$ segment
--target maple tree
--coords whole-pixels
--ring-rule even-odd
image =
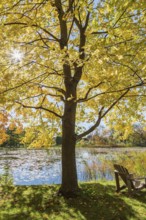
[[[144,108],[146,79],[145,72],[146,68],[145,57],[146,52],[145,37],[146,33],[145,30],[146,18],[145,14],[146,2],[138,0],[123,0],[125,1],[113,0],[106,1],[82,0],[20,0],[14,1],[10,0],[6,3],[2,0],[0,4],[1,34],[1,49],[0,53],[1,61],[1,87],[0,91],[1,97],[1,102],[6,104],[8,108],[13,108],[15,112],[31,119],[33,124],[39,125],[37,118],[41,116],[42,123],[44,128],[50,126],[48,133],[49,138],[53,138],[53,131],[56,132],[60,124],[62,132],[62,181],[60,192],[64,195],[70,195],[78,191],[77,175],[75,155],[75,149],[76,141],[87,135],[100,125],[103,119],[107,120],[111,119],[114,124],[119,124],[118,129],[122,129],[122,121],[129,127],[131,121],[139,117]],[[80,131],[78,122],[92,122],[93,124],[90,128],[82,132]],[[45,138],[40,127],[39,130],[42,136],[39,140]]]
[[[0,115],[0,145],[4,143],[8,138],[8,135],[6,133],[6,129],[5,125],[6,125],[8,121],[7,114],[1,110]]]
[[[22,125],[18,119],[14,118],[7,112],[5,108],[1,107],[0,110],[0,145],[1,145],[7,142],[8,140],[9,142],[10,136],[8,134],[8,130],[12,132],[11,133],[14,135],[17,135],[22,134],[23,130],[23,126]]]

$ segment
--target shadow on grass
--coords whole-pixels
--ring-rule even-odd
[[[74,219],[78,220],[120,220],[139,219],[138,214],[139,216],[138,210],[134,208],[139,204],[137,201],[144,204],[146,203],[146,196],[142,197],[137,197],[133,199],[127,197],[127,195],[119,195],[114,193],[115,187],[111,185],[96,183],[85,183],[81,185],[82,190],[80,194],[77,198],[67,199],[60,197],[56,196],[56,191],[58,190],[58,186],[30,186],[32,187],[22,186],[17,187],[9,186],[4,186],[0,188],[0,219],[3,220],[68,220]],[[136,201],[136,205],[134,206],[128,201],[132,201]]]
[[[111,185],[105,185],[97,183],[92,184],[88,183],[83,185],[82,188],[83,190],[81,198],[80,196],[77,203],[75,201],[74,206],[77,212],[79,209],[80,211],[85,218],[85,219],[90,220],[128,220],[132,218],[133,219],[138,219],[139,214],[134,210],[132,206],[127,203],[124,198],[126,196],[129,200],[127,192],[125,195],[115,193],[115,186]],[[84,205],[79,206],[79,204],[83,204]],[[73,206],[73,203],[69,204]]]

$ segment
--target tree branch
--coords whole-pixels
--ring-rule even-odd
[[[86,18],[85,25],[84,26],[84,30],[86,30],[88,26],[90,16],[90,12],[88,11]]]
[[[99,112],[98,117],[98,118],[95,124],[86,131],[76,136],[77,141],[78,140],[87,135],[93,131],[94,131],[95,128],[98,127],[101,121],[102,117],[102,112],[104,108],[105,107],[102,107]]]
[[[71,33],[74,23],[74,22],[75,21],[73,17],[72,23],[68,34],[68,37],[67,41],[69,41],[69,40]]]
[[[89,93],[94,89],[98,87],[102,84],[104,83],[102,82],[98,83],[98,84],[94,86],[89,88],[84,98],[79,99],[77,100],[78,104],[80,102],[86,101],[88,98]]]
[[[35,27],[39,28],[49,35],[58,42],[60,42],[60,39],[59,39],[50,32],[44,28],[36,24],[32,24],[31,27]],[[19,22],[9,22],[4,24],[5,26],[10,25],[22,25],[28,27],[31,25],[28,26],[27,23]]]
[[[62,116],[51,110],[47,108],[40,106],[29,106],[25,105],[22,103],[18,101],[16,101],[16,103],[21,105],[23,108],[27,108],[39,110],[43,110],[48,112],[51,113],[57,117],[62,118]]]
[[[1,92],[0,91],[0,95],[8,92],[19,88],[29,83],[30,83],[35,80],[46,74],[47,74],[49,73],[47,72],[48,73],[44,72],[46,73],[41,74],[38,76],[34,78],[24,82],[23,83],[18,85],[5,90]]]
[[[108,34],[108,31],[95,31],[90,34],[100,34],[98,35],[103,34]]]
[[[113,102],[109,108],[107,109],[101,117],[103,118],[117,103],[128,93],[130,89],[127,89],[117,100]]]
[[[35,84],[42,88],[45,88],[52,89],[56,90],[64,95],[67,94],[64,92],[66,91],[58,87],[53,86],[49,86],[41,84]]]
[[[68,12],[72,10],[73,4],[75,0],[69,0],[69,6],[66,12],[68,13]]]
[[[97,120],[95,124],[90,128],[86,131],[79,135],[76,136],[77,140],[82,138],[83,137],[87,135],[93,131],[94,131],[95,128],[99,126],[100,123],[102,118],[117,104],[129,91],[131,89],[127,89],[118,99],[114,101],[108,109],[102,114],[104,108],[103,106],[99,112],[99,115]]]
[[[98,93],[93,96],[86,99],[85,98],[85,97],[81,99],[78,99],[77,101],[78,103],[85,102],[97,97],[97,96],[102,95],[113,93],[118,93],[124,91],[128,89],[137,88],[135,87],[140,87],[146,84],[145,82],[141,82],[141,83],[131,86],[121,89],[117,90],[109,91]]]

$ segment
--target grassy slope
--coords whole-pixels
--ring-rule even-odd
[[[81,184],[82,191],[79,197],[70,199],[65,199],[61,197],[56,196],[56,192],[59,186],[54,185],[50,186],[21,186],[17,187],[9,186],[0,186],[0,220],[66,220],[70,220],[74,219],[79,220],[146,220],[146,190],[144,190],[137,195],[132,198],[128,197],[127,193],[123,194],[117,194],[114,192],[115,188],[115,182],[94,182],[92,183],[85,183]]]

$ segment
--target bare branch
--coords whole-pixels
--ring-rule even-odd
[[[97,35],[104,34],[108,34],[108,31],[95,31],[91,33],[94,34],[99,34]]]
[[[116,42],[113,44],[105,46],[105,48],[110,48],[117,45],[124,44],[127,42],[132,41],[134,39],[132,38],[122,41],[118,42]]]
[[[85,97],[81,99],[78,99],[77,102],[79,103],[83,102],[88,101],[97,97],[97,96],[113,93],[118,93],[124,91],[128,89],[130,89],[143,86],[146,84],[145,82],[141,82],[141,83],[131,86],[121,89],[117,90],[107,91],[99,93],[96,94],[86,99],[85,98]]]
[[[42,30],[54,39],[58,42],[60,42],[60,39],[59,39],[50,32],[44,28],[36,24],[32,24],[31,27],[36,27],[41,29]],[[4,24],[5,26],[12,25],[22,25],[26,27],[28,27],[27,24],[28,23],[20,22],[9,22]]]
[[[38,76],[29,80],[22,83],[18,85],[5,90],[1,92],[0,91],[0,95],[8,92],[19,88],[29,83],[30,83],[35,80],[46,74],[47,74],[49,73],[47,72],[48,73],[44,72],[46,73],[41,74]]]
[[[32,96],[29,96],[22,99],[20,100],[23,101],[29,99],[37,98],[44,95],[43,94],[43,93],[40,94]]]
[[[66,91],[58,87],[53,86],[49,86],[41,84],[37,84],[37,83],[35,84],[40,86],[39,87],[43,88],[44,87],[45,88],[57,90],[59,92],[65,95],[66,93],[64,92]]]
[[[115,27],[120,20],[121,20],[123,16],[126,12],[129,6],[129,3],[128,6],[124,9],[122,13],[119,17],[115,22],[113,26],[114,29]],[[105,36],[105,39],[108,35],[108,32]]]
[[[49,96],[54,97],[58,98],[57,97],[61,99],[59,100],[65,101],[64,97],[61,95],[59,95],[51,93],[47,93],[46,95]]]
[[[84,29],[85,30],[86,30],[88,25],[90,16],[90,12],[88,11],[86,18]]]
[[[84,98],[78,99],[77,102],[82,102],[87,100],[88,98],[88,96],[92,90],[98,87],[102,84],[104,83],[102,82],[98,83],[98,84],[94,86],[89,88]]]
[[[114,61],[112,62],[114,63],[128,68],[133,72],[133,76],[136,75],[141,82],[142,84],[144,82],[142,78],[142,77],[139,76],[138,71],[139,70],[135,70],[127,64],[124,64],[120,62]]]
[[[98,118],[95,124],[86,131],[81,134],[76,136],[77,141],[78,140],[87,135],[93,131],[94,131],[95,128],[98,127],[101,121],[102,117],[102,112],[104,108],[105,107],[102,107],[99,112],[98,117]]]
[[[102,114],[104,108],[103,106],[99,112],[98,118],[95,124],[90,128],[86,131],[79,135],[76,136],[77,140],[82,138],[83,137],[87,135],[93,131],[94,131],[95,128],[99,126],[100,123],[102,118],[106,115],[107,115],[107,114],[120,100],[128,93],[130,89],[127,89],[119,98],[114,101],[106,111]]]
[[[136,95],[132,94],[134,95],[128,95],[124,96],[124,98],[131,97],[146,97],[146,95]]]
[[[71,26],[69,32],[68,36],[68,40],[67,41],[69,40],[71,33],[74,23],[75,19],[74,21],[74,18],[73,18]]]
[[[51,113],[57,117],[62,118],[62,116],[51,110],[47,108],[40,106],[31,106],[25,105],[22,103],[18,101],[16,101],[16,103],[21,105],[22,107],[27,108],[39,110],[43,110]]]
[[[128,93],[130,89],[127,89],[118,99],[114,101],[111,105],[104,113],[101,117],[103,118],[117,103]]]
[[[41,40],[47,48],[50,48],[43,37],[42,36],[39,32],[37,32],[40,37]]]
[[[114,28],[116,26],[118,22],[122,19],[123,15],[125,14],[127,10],[130,5],[129,3],[128,6],[124,9],[122,13],[116,21],[113,26]]]
[[[73,4],[75,0],[69,0],[69,6],[66,12],[68,13],[68,12],[72,10]]]

